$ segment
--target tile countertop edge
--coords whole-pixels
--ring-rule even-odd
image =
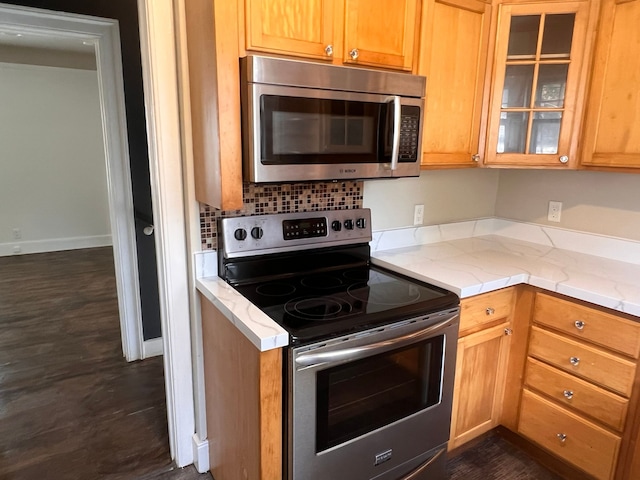
[[[199,252],[194,255],[196,278],[196,289],[210,302],[254,344],[260,352],[287,346],[289,342],[289,334],[279,325],[228,284],[217,276],[217,254],[214,250],[205,252]]]

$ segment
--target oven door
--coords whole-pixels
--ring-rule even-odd
[[[420,129],[423,100],[415,98],[259,84],[246,84],[243,100],[243,130],[245,178],[253,182],[269,182],[377,178],[420,175]]]
[[[288,479],[362,479],[439,478],[437,474],[423,468],[424,476],[407,476],[429,462],[431,455],[442,453],[449,436],[454,372],[459,318],[459,310],[455,309],[348,336],[292,349],[289,354],[287,432],[288,454],[287,463]]]

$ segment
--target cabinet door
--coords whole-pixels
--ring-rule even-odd
[[[510,337],[505,330],[510,324],[507,323],[461,338],[458,344],[451,430],[449,449],[453,449],[498,425],[500,415],[506,370]]]
[[[420,0],[345,0],[343,58],[344,63],[367,65],[411,71],[414,66],[414,53],[417,42],[416,38],[419,31],[420,17]]]
[[[247,0],[245,14],[246,26],[246,49],[250,50],[293,55],[322,59],[331,60],[333,53],[333,0]]]
[[[589,15],[589,1],[552,3],[501,5],[497,30],[487,144],[485,163],[489,165],[524,165],[568,168],[576,166],[575,150],[577,139],[577,129],[574,124],[580,117],[579,93],[584,86],[583,64]]]
[[[481,120],[481,112],[489,34],[491,5],[479,0],[429,0],[424,7],[420,57],[418,73],[427,77],[423,138],[423,153],[422,164],[432,166],[476,166],[480,156],[479,144]]]
[[[588,100],[586,121],[583,137],[582,164],[587,166],[630,167],[640,168],[640,75],[640,0],[603,0],[595,54],[592,82]]]

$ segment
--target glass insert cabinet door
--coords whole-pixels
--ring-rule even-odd
[[[516,5],[501,5],[500,20],[497,31],[496,47],[485,164],[548,166],[567,167],[575,163],[574,154],[577,129],[575,125],[578,93],[580,86],[589,8],[586,1],[576,2]]]

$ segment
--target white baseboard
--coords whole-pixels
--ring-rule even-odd
[[[208,440],[201,440],[196,432],[192,437],[194,458],[194,464],[196,468],[199,473],[204,473],[208,472],[210,468],[209,451]]]
[[[143,359],[162,355],[163,353],[163,346],[162,337],[144,341],[143,340],[142,357]]]
[[[0,256],[5,256],[40,253],[79,249],[109,246],[113,245],[111,235],[100,235],[98,236],[77,237],[48,239],[33,241],[25,241],[19,240],[9,243],[0,243]]]

